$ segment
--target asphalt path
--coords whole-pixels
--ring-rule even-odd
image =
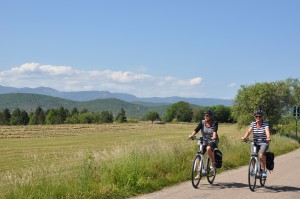
[[[184,182],[174,186],[168,187],[160,191],[135,197],[133,199],[171,199],[178,198],[182,199],[203,198],[233,199],[238,198],[246,199],[251,198],[270,198],[274,199],[278,198],[282,199],[291,198],[300,199],[300,148],[287,154],[275,157],[275,166],[273,172],[268,174],[268,175],[265,187],[260,186],[259,180],[257,180],[255,192],[250,191],[248,184],[248,165],[235,170],[227,171],[217,175],[213,185],[208,184],[207,178],[201,179],[198,189],[193,188],[191,181]]]

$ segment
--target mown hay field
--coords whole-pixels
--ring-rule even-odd
[[[196,151],[196,142],[188,140],[188,136],[196,126],[196,123],[161,124],[154,124],[144,123],[112,124],[60,125],[26,126],[1,126],[0,131],[0,194],[6,198],[122,198],[156,190],[175,183],[189,179],[191,162]],[[247,164],[249,157],[249,145],[240,142],[240,138],[244,135],[246,128],[237,129],[236,125],[220,124],[219,129],[220,143],[219,147],[223,153],[223,167],[220,171],[234,168]],[[276,155],[285,153],[299,147],[299,142],[286,137],[275,135],[272,139],[270,150],[274,151]]]

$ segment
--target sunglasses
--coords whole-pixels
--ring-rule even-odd
[[[256,116],[254,117],[256,118],[261,118],[263,116],[258,115]]]

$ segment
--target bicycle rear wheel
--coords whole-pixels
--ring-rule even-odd
[[[254,191],[256,184],[257,172],[258,172],[256,168],[256,161],[255,157],[251,157],[249,165],[248,174],[248,181],[249,187],[251,191]]]
[[[196,188],[197,188],[200,182],[202,175],[203,161],[201,159],[201,155],[197,154],[193,162],[192,171],[191,179],[193,187]]]
[[[206,166],[207,172],[207,179],[210,184],[213,184],[214,180],[216,176],[216,169],[210,169],[210,160],[211,162],[210,158],[208,158]]]

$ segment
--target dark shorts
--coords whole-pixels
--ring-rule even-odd
[[[206,152],[207,146],[210,146],[212,148],[212,152],[216,147],[217,149],[217,144],[215,142],[211,142],[207,145],[204,145],[203,150],[204,154]]]

